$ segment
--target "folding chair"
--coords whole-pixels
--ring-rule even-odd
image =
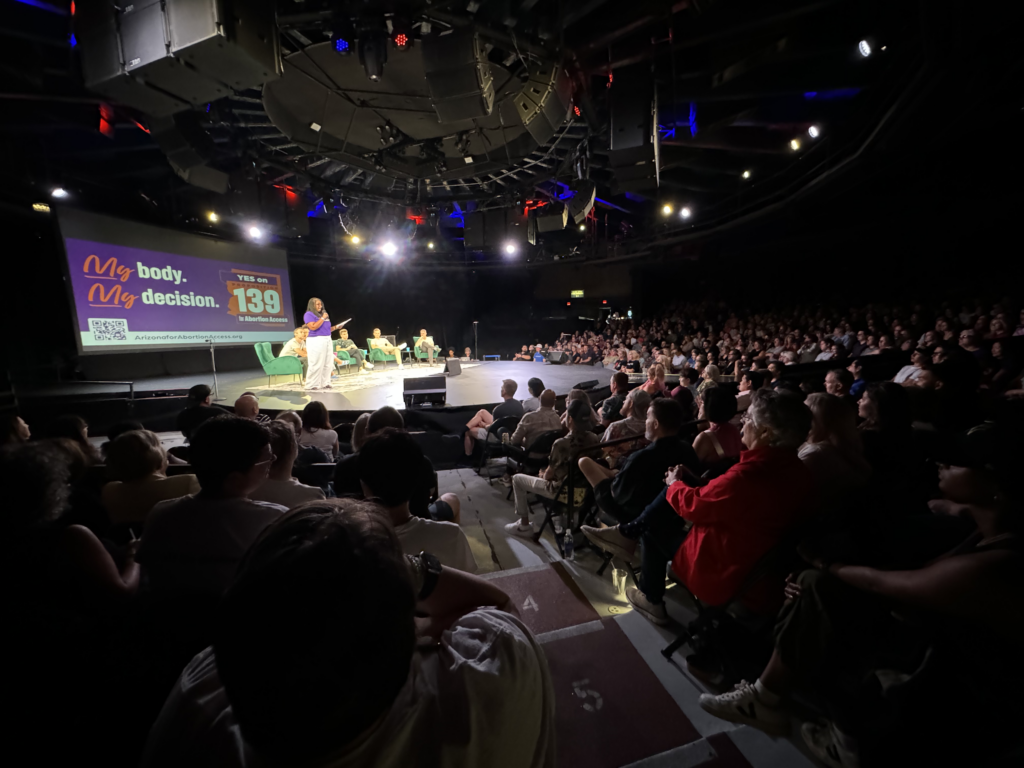
[[[736,647],[741,644],[747,652],[753,652],[768,628],[774,626],[776,614],[759,617],[752,626],[737,619],[731,612],[754,585],[767,575],[780,572],[796,558],[796,547],[803,535],[803,528],[784,537],[756,563],[732,597],[724,605],[708,606],[701,602],[677,576],[672,575],[673,581],[689,595],[697,609],[698,614],[669,645],[662,649],[661,654],[670,661],[675,652],[684,645],[689,645],[694,655],[714,658],[719,663],[725,682],[729,684],[750,675],[759,673],[767,659],[753,659],[743,657]],[[761,650],[771,648],[768,642]]]
[[[574,522],[576,513],[590,508],[594,503],[593,490],[585,480],[582,488],[575,485],[575,459],[569,464],[569,471],[565,479],[560,486],[554,498],[537,496],[545,510],[545,517],[540,527],[534,535],[533,540],[538,543],[547,525],[552,525],[552,518],[556,515],[564,515],[566,523],[564,530],[569,533],[579,528],[579,524]]]
[[[499,433],[500,428],[513,431],[520,421],[520,416],[508,416],[495,420],[487,429],[487,434],[481,442],[480,459],[476,472],[480,475],[489,460],[494,455],[499,456],[505,453]],[[489,485],[492,479],[489,474],[487,478]]]

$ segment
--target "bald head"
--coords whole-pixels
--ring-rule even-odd
[[[258,399],[252,395],[243,395],[236,400],[234,407],[234,411],[237,416],[248,419],[255,419],[259,413]]]
[[[540,396],[540,403],[542,408],[554,408],[556,401],[556,393],[550,389],[544,389]]]

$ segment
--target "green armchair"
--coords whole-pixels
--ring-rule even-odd
[[[412,348],[416,359],[421,362],[429,358],[428,353],[419,347],[420,337],[415,337]],[[432,336],[427,336],[426,339],[430,344],[435,346],[434,353],[434,359],[437,360],[444,357],[444,352],[435,344]]]
[[[256,352],[264,371],[268,377],[268,385],[272,385],[272,378],[276,375],[297,375],[301,384],[303,372],[301,361],[296,357],[274,357],[270,342],[262,342],[254,345]]]
[[[372,345],[372,339],[367,338],[367,348],[369,352],[369,356],[367,359],[372,363],[385,363],[385,369],[386,367],[386,362],[400,362],[395,355],[391,355],[385,354],[383,350],[376,348]]]
[[[344,371],[353,366],[357,366],[357,361],[350,356],[346,350],[340,348],[340,341],[335,341],[333,344],[335,357],[341,362],[337,363],[337,364],[342,366]]]

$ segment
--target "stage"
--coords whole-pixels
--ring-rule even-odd
[[[432,377],[446,384],[446,405],[452,407],[473,406],[500,402],[501,382],[505,379],[515,380],[518,385],[516,399],[528,399],[527,381],[534,377],[540,378],[546,387],[564,397],[576,383],[598,380],[597,387],[608,386],[613,370],[588,366],[564,366],[521,361],[464,362],[460,376],[445,376],[443,365],[429,366],[406,365],[402,370],[391,364],[384,369],[378,364],[373,371],[362,373],[343,373],[332,378],[332,392],[304,392],[298,383],[279,376],[269,385],[266,376],[257,371],[236,373],[219,377],[220,395],[231,403],[243,392],[252,390],[260,399],[261,407],[267,409],[300,409],[313,399],[323,402],[329,411],[355,411],[374,410],[386,405],[403,409],[403,381],[409,378]]]
[[[516,400],[528,399],[527,381],[534,377],[540,378],[546,387],[564,397],[575,384],[595,380],[598,388],[608,387],[613,371],[602,367],[557,365],[520,361],[464,362],[462,374],[445,377],[443,365],[407,365],[401,370],[389,363],[386,368],[378,364],[373,371],[362,373],[347,372],[332,377],[332,391],[305,392],[295,377],[275,376],[272,383],[260,369],[223,373],[216,376],[220,404],[230,406],[243,392],[252,391],[259,397],[261,409],[273,411],[293,409],[300,410],[313,399],[320,401],[332,412],[374,410],[387,404],[403,410],[403,380],[409,378],[430,377],[446,381],[446,405],[453,408],[499,403],[501,383],[504,379],[514,379],[518,385]],[[91,399],[128,397],[129,391],[127,383],[73,383],[35,389],[33,395],[40,398],[77,396]],[[150,393],[179,392],[199,383],[214,384],[212,373],[142,378],[132,381],[136,398],[145,398]]]

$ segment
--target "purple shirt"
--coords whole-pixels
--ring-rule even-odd
[[[309,336],[314,337],[325,336],[330,337],[331,333],[331,326],[329,321],[324,323],[317,329],[309,331]],[[315,323],[321,317],[312,311],[307,311],[304,315],[304,324]]]

